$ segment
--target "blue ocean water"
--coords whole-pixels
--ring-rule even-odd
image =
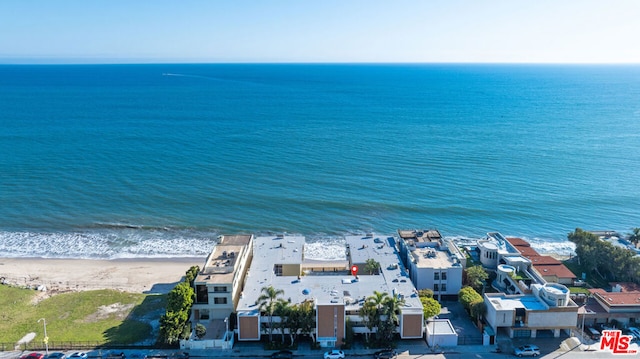
[[[543,250],[571,251],[565,235],[576,228],[617,230],[624,233],[640,224],[640,66],[496,65],[209,64],[205,65],[161,64],[155,65],[0,65],[0,252],[4,256],[80,257],[199,256],[208,253],[219,234],[289,232],[325,240],[356,232],[394,233],[397,228],[437,228],[448,238],[481,238],[488,230],[525,238]]]

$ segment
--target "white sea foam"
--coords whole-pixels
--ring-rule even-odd
[[[47,233],[27,232],[0,232],[0,253],[6,257],[40,257],[63,258],[104,258],[108,259],[121,258],[156,257],[179,257],[204,256],[210,253],[216,242],[216,236],[205,237],[201,234],[190,236],[185,233],[162,233],[162,231],[140,231],[133,229],[126,230],[108,230],[84,232]]]
[[[346,252],[345,241],[342,239],[319,239],[306,243],[304,248],[305,258],[320,260],[346,260]]]

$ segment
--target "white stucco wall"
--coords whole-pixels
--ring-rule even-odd
[[[528,312],[527,325],[531,328],[565,327],[576,326],[577,322],[577,307],[575,311],[570,312],[542,311],[532,311]]]

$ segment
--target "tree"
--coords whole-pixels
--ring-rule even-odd
[[[486,305],[483,300],[482,300],[471,303],[470,308],[470,316],[476,320],[478,320],[486,313],[487,309]]]
[[[479,265],[465,269],[466,277],[466,281],[467,285],[471,286],[474,290],[478,292],[482,292],[485,282],[489,276],[485,270]]]
[[[460,290],[458,294],[459,298],[459,301],[468,312],[470,312],[472,304],[483,300],[482,296],[471,287],[469,286],[465,286]]]
[[[301,304],[295,304],[295,305],[288,307],[287,315],[283,320],[282,326],[288,330],[291,344],[295,343],[297,336],[298,332],[301,331],[301,314],[302,310],[301,308]]]
[[[303,334],[309,335],[314,343],[316,340],[313,335],[313,330],[314,332],[316,324],[315,317],[314,302],[310,300],[307,300],[299,304],[299,316],[300,332]]]
[[[358,314],[362,317],[364,325],[368,328],[368,332],[365,332],[365,336],[367,343],[370,338],[370,334],[375,326],[376,326],[376,322],[375,318],[377,310],[376,306],[372,302],[367,300],[363,304],[363,306]]]
[[[195,328],[196,336],[200,339],[201,339],[205,336],[207,331],[206,327],[202,324],[201,323],[197,323]]]
[[[172,345],[179,341],[182,337],[184,330],[185,324],[188,320],[188,316],[183,312],[175,312],[167,311],[160,319],[160,340],[165,343]]]
[[[418,296],[421,298],[425,297],[428,298],[433,298],[434,294],[434,292],[430,289],[422,289],[418,290]]]
[[[180,311],[189,311],[194,300],[194,291],[192,287],[188,283],[183,281],[176,285],[167,295],[167,311],[179,312]]]
[[[441,312],[441,306],[439,302],[431,297],[428,297],[424,296],[419,298],[421,302],[423,307],[423,315],[425,320],[426,320],[433,317],[437,315]]]
[[[160,319],[160,336],[161,340],[168,344],[173,344],[182,338],[188,337],[189,333],[188,321],[192,304],[194,300],[194,291],[188,282],[183,281],[176,285],[167,295],[167,306],[166,313]]]
[[[379,274],[378,273],[380,269],[380,263],[375,260],[376,259],[370,258],[365,261],[365,263],[364,270],[371,275],[375,274]]]
[[[285,339],[285,331],[287,323],[286,323],[284,318],[288,317],[290,315],[291,309],[288,302],[282,299],[278,299],[275,303],[275,307],[274,314],[280,318],[279,322],[275,324],[275,328],[280,329],[282,342],[284,345]]]
[[[640,241],[640,228],[637,227],[632,229],[632,234],[629,235],[629,241],[635,245],[633,246],[637,248],[638,244]]]
[[[185,273],[185,277],[184,282],[188,282],[191,287],[194,287],[194,282],[200,269],[199,266],[193,266]]]
[[[272,342],[273,340],[273,316],[276,309],[276,302],[279,296],[284,294],[284,290],[280,289],[276,289],[272,286],[268,286],[261,289],[262,294],[258,297],[256,302],[261,312],[265,311],[268,316],[269,320],[269,341]]]
[[[392,340],[395,329],[399,322],[398,319],[398,315],[400,312],[401,307],[405,304],[405,300],[396,295],[394,296],[387,296],[383,303],[382,313],[387,318],[381,322],[382,331],[379,327],[380,339],[388,342]]]

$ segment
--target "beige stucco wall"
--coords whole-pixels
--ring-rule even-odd
[[[285,276],[299,276],[301,273],[301,265],[299,264],[283,264],[282,267],[282,275]]]

